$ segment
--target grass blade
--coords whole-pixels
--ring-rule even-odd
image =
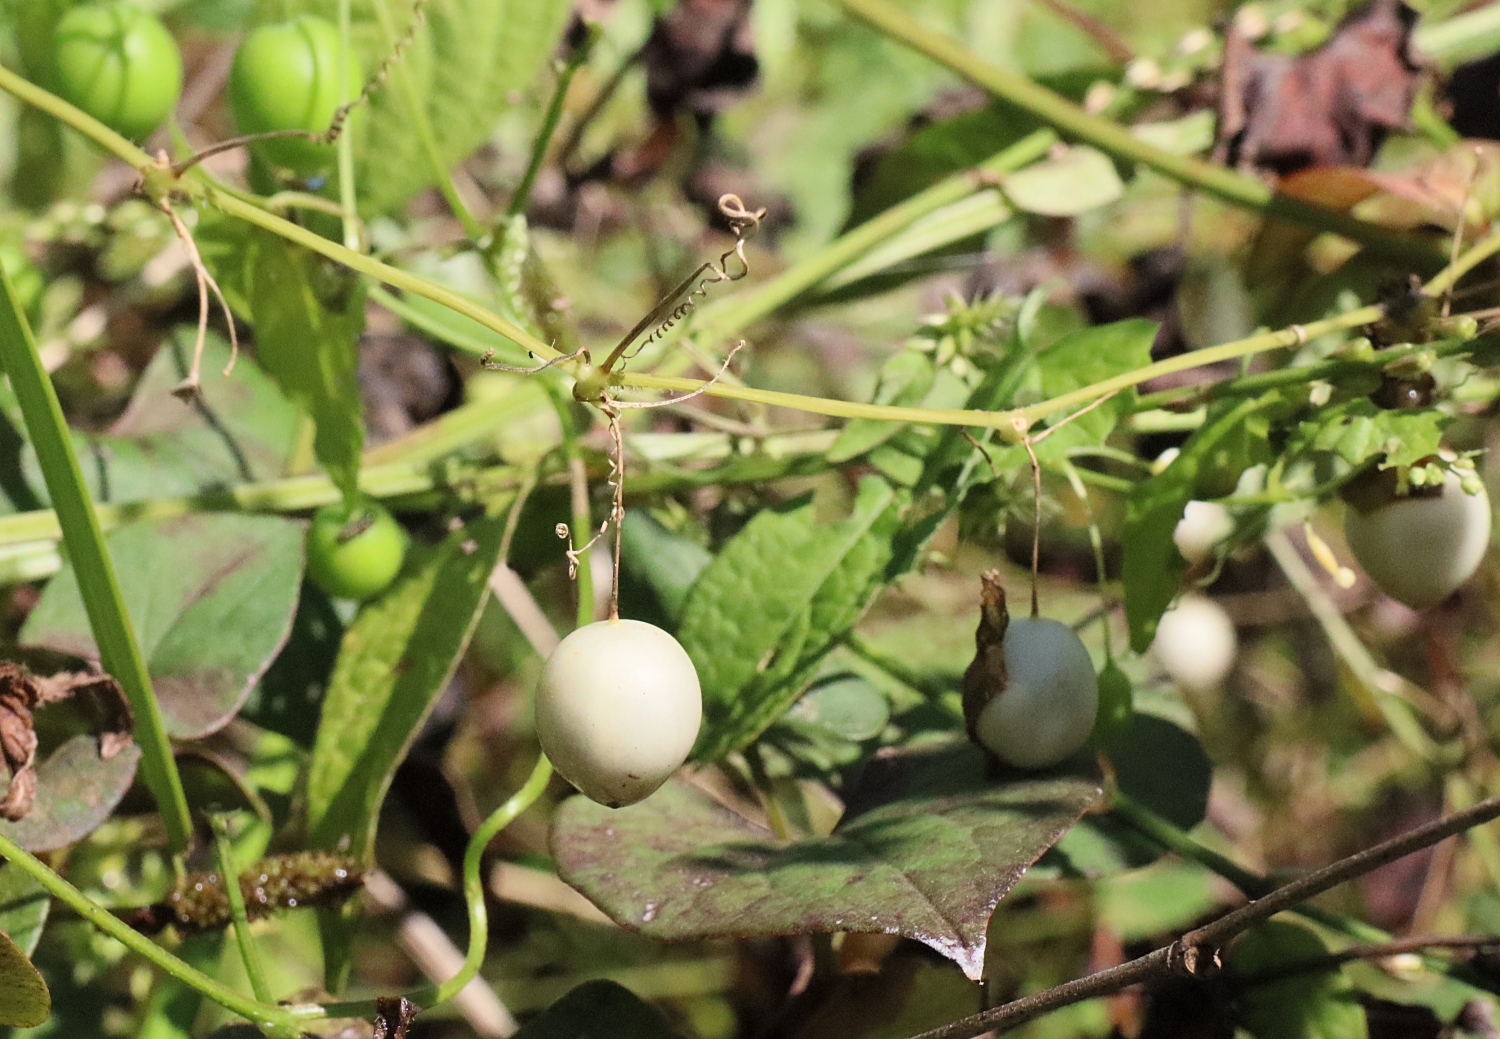
[[[6,298],[0,305],[0,366],[10,379],[51,498],[66,548],[76,568],[80,590],[104,667],[122,686],[135,713],[135,738],[142,750],[141,769],[165,822],[169,843],[174,852],[184,851],[191,841],[192,827],[187,802],[149,676],[121,597],[119,584],[90,499],[55,391],[43,366],[10,280],[0,272]]]

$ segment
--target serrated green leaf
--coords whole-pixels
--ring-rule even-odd
[[[1361,397],[1319,411],[1314,418],[1300,424],[1289,446],[1289,451],[1331,451],[1351,466],[1359,466],[1376,457],[1382,457],[1381,468],[1408,466],[1437,453],[1443,433],[1453,419],[1436,408],[1405,410],[1383,410],[1367,398]]]
[[[1246,984],[1240,991],[1236,1009],[1237,1022],[1257,1039],[1364,1039],[1369,1035],[1366,1016],[1351,982],[1339,970],[1306,972],[1258,984]],[[1328,950],[1322,940],[1309,929],[1293,923],[1275,920],[1264,923],[1245,934],[1229,952],[1228,971],[1245,982],[1259,973],[1327,955]]]
[[[578,796],[562,804],[554,819],[551,846],[561,876],[623,925],[659,940],[833,932],[897,933],[923,942],[960,965],[973,980],[982,973],[987,922],[997,904],[1023,874],[1101,795],[1098,777],[1091,770],[1014,774],[1002,781],[987,776],[983,753],[965,741],[877,756],[849,797],[847,812],[831,835],[785,842],[678,779],[639,804],[613,811]]]
[[[257,359],[283,392],[311,416],[317,429],[313,448],[318,461],[346,495],[356,493],[364,430],[358,375],[358,340],[364,324],[364,283],[350,272],[330,265],[306,249],[265,234],[257,255],[251,304],[255,321]]]
[[[431,0],[425,5],[423,21],[382,88],[372,96],[357,154],[361,212],[371,215],[389,212],[434,183],[435,174],[422,149],[407,102],[408,95],[420,99],[444,167],[455,166],[487,140],[512,91],[530,86],[557,45],[572,6],[569,0]],[[367,73],[377,68],[391,52],[391,43],[380,26],[374,5],[384,0],[356,0],[352,8],[352,43]],[[312,12],[337,23],[339,0],[267,0],[262,6],[263,21],[279,20]],[[412,20],[413,0],[387,0],[395,34],[404,34]]]
[[[819,603],[824,588],[876,523],[894,509],[895,494],[886,482],[870,477],[862,482],[850,518],[824,528],[816,522],[810,498],[758,513],[705,569],[689,593],[678,638],[696,665],[704,691],[705,723],[695,756],[713,757],[748,742],[787,708],[800,690],[787,691],[789,681],[804,670],[809,660],[824,653],[839,624],[852,613],[857,617],[865,602],[851,610],[849,582],[840,577]],[[861,592],[868,588],[868,575],[852,579]]]
[[[1141,367],[1150,362],[1150,350],[1158,328],[1158,324],[1138,317],[1109,324],[1087,328],[1064,336],[1038,354],[1035,364],[1042,396],[1051,398]],[[1035,446],[1039,459],[1063,457],[1073,447],[1102,444],[1122,416],[1131,409],[1135,395],[1133,390],[1128,390],[1070,421]]]
[[[200,513],[169,520],[129,524],[106,537],[125,602],[150,673],[168,733],[178,739],[198,738],[218,730],[231,720],[287,640],[296,609],[302,574],[304,523],[281,517],[226,513]],[[20,633],[22,645],[43,647],[87,659],[97,659],[98,651],[71,563],[49,583]]]
[[[1153,640],[1158,622],[1176,594],[1187,566],[1172,537],[1189,501],[1203,495],[1200,486],[1209,475],[1208,464],[1220,446],[1258,412],[1280,406],[1280,399],[1274,392],[1236,404],[1213,417],[1191,437],[1174,460],[1162,472],[1134,485],[1128,499],[1123,534],[1122,580],[1131,647],[1137,652],[1144,652]]]
[[[693,585],[714,557],[696,541],[671,532],[646,510],[632,509],[626,512],[621,534],[621,565],[629,575],[649,587],[667,620],[675,624],[681,620],[683,609]]]
[[[481,614],[504,528],[504,517],[484,517],[452,533],[443,544],[420,555],[381,597],[365,605],[346,631],[325,699],[307,781],[309,846],[335,849],[346,838],[352,839],[351,854],[367,859],[372,852],[376,819],[391,778],[453,672]]]
[[[34,1027],[47,1021],[51,1010],[51,998],[44,979],[9,935],[0,930],[0,1025],[11,1027]]]

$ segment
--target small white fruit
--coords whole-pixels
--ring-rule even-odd
[[[1204,692],[1219,688],[1233,666],[1237,650],[1236,630],[1227,612],[1216,602],[1202,595],[1184,596],[1176,607],[1164,614],[1159,623],[1152,647],[1156,656],[1172,679],[1181,686],[1194,692]]]
[[[634,803],[650,795],[682,765],[697,739],[702,717],[701,689],[695,667],[683,647],[665,630],[641,621],[615,619],[585,625],[563,639],[545,665],[536,699],[537,734],[541,747],[561,775],[595,801],[615,808]]]
[[[1368,575],[1385,593],[1417,610],[1437,606],[1470,577],[1478,567],[1488,546],[1491,523],[1490,503],[1486,493],[1468,494],[1462,488],[1460,478],[1449,472],[1439,495],[1397,498],[1364,512],[1350,505],[1345,511],[1345,532],[1350,550]]]
[[[1206,560],[1216,546],[1232,534],[1235,526],[1234,519],[1226,507],[1216,502],[1188,501],[1183,517],[1178,523],[1173,534],[1173,540],[1184,559],[1192,566],[1196,566]]]
[[[1008,681],[1005,690],[985,704],[973,728],[979,742],[1003,761],[1018,768],[1042,768],[1057,764],[1084,746],[1093,728],[1098,704],[1097,680],[1090,656],[1077,634],[1067,625],[1050,618],[1012,618],[1006,630],[1003,646]]]

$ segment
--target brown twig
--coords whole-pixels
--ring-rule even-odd
[[[972,1039],[987,1032],[1003,1033],[1052,1011],[1088,999],[1110,995],[1137,984],[1172,975],[1207,976],[1218,966],[1218,949],[1249,927],[1338,885],[1447,838],[1500,817],[1500,797],[1493,797],[1319,869],[1231,912],[1166,946],[1126,963],[943,1025],[919,1034],[912,1039]]]

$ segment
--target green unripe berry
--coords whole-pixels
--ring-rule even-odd
[[[316,512],[307,536],[307,569],[312,580],[330,596],[364,601],[376,596],[390,585],[401,569],[408,543],[407,533],[382,506],[363,499],[354,501],[345,500],[325,505]]]
[[[131,3],[123,1],[74,7],[57,22],[52,47],[52,73],[57,94],[124,136],[141,141],[168,118],[181,93],[183,78],[182,60],[174,39],[158,18]]]
[[[351,53],[342,91],[340,87],[340,39],[336,24],[315,15],[304,15],[286,22],[259,26],[246,36],[235,55],[228,88],[235,123],[243,134],[296,130],[319,134],[328,130],[339,105],[359,96],[362,84],[358,62]],[[291,136],[257,141],[252,148],[263,161],[306,177],[331,169],[337,159],[335,146]]]

